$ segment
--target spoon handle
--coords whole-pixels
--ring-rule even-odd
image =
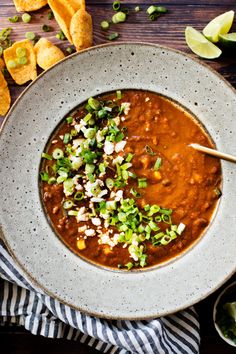
[[[214,149],[209,148],[195,143],[193,143],[188,146],[190,146],[196,150],[210,155],[236,163],[236,156],[235,156],[228,154],[220,152]]]

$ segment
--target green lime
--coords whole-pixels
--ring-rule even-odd
[[[218,42],[220,33],[221,34],[227,34],[229,31],[232,25],[234,18],[234,11],[230,11],[226,12],[216,17],[206,25],[203,31],[204,36],[212,42],[214,43]]]
[[[187,44],[192,51],[199,56],[206,59],[214,59],[219,57],[220,56],[222,52],[217,46],[212,43],[207,39],[198,31],[193,28],[188,26],[185,30],[185,39]]]
[[[225,35],[219,35],[219,42],[225,47],[226,47],[230,49],[236,49],[236,32],[232,32],[234,33],[223,34]]]

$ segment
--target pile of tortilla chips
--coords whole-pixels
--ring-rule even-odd
[[[0,104],[0,115],[5,115],[9,109],[11,99],[7,83],[2,73],[2,69],[6,67],[12,78],[18,85],[22,85],[30,80],[34,80],[37,76],[37,63],[42,69],[46,70],[66,56],[60,49],[45,38],[41,38],[34,46],[29,39],[16,42],[8,48],[4,50],[3,54],[4,62],[0,57],[0,97],[2,97]],[[77,51],[90,47],[93,41],[92,24],[92,18],[85,8],[85,0],[13,0],[17,11],[35,11],[48,4],[50,7],[58,24],[70,43],[74,45]]]

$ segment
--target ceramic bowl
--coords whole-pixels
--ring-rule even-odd
[[[41,156],[50,135],[56,126],[71,110],[92,96],[119,89],[143,89],[159,93],[178,102],[200,120],[213,139],[218,149],[232,154],[236,154],[236,91],[220,76],[205,65],[180,52],[156,45],[140,43],[120,43],[113,45],[106,45],[95,47],[77,54],[70,56],[39,76],[24,92],[13,106],[2,128],[0,145],[1,157],[1,235],[14,258],[24,273],[43,291],[74,308],[100,317],[128,319],[151,318],[175,312],[195,303],[207,296],[224,283],[235,272],[236,236],[236,216],[231,207],[236,205],[236,165],[222,160],[223,183],[222,188],[223,195],[218,208],[210,225],[204,235],[189,249],[178,257],[160,266],[143,271],[129,272],[109,270],[89,263],[74,254],[60,241],[51,228],[43,211],[38,185],[38,178]]]
[[[223,295],[225,295],[229,290],[234,289],[235,291],[235,298],[236,296],[236,281],[226,287],[219,295],[216,300],[214,305],[213,312],[213,319],[215,328],[218,333],[223,340],[232,346],[236,347],[236,343],[235,343],[230,339],[226,338],[223,334],[220,328],[216,322],[216,319],[217,307]]]

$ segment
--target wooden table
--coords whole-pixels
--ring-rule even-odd
[[[126,23],[112,26],[111,32],[117,31],[120,34],[119,41],[140,41],[156,43],[174,48],[190,53],[184,39],[184,30],[187,25],[193,26],[200,31],[209,20],[226,11],[232,10],[236,10],[235,0],[167,0],[162,3],[157,3],[167,7],[169,11],[167,15],[160,17],[157,21],[153,22],[148,20],[145,10],[149,4],[155,4],[155,1],[130,0],[126,2],[122,1],[130,10],[130,14]],[[2,349],[7,347],[7,354],[50,353],[50,354],[71,353],[87,354],[96,352],[80,344],[64,340],[52,340],[34,336],[21,329],[13,327],[0,328],[0,340]],[[16,14],[15,8],[12,0],[0,0],[0,29],[11,26],[13,30],[12,40],[22,40],[26,31],[33,31],[41,36],[47,37],[64,50],[70,45],[67,41],[58,41],[54,35],[60,30],[54,20],[49,21],[47,17],[48,9],[47,7],[33,13],[31,24],[25,24],[21,22],[13,24],[9,23],[7,19]],[[212,321],[212,309],[214,301],[219,291],[218,291],[195,306],[200,316],[202,342],[200,354],[231,354],[235,353],[235,348],[229,346],[218,336],[214,329]],[[87,0],[87,9],[93,15],[94,29],[94,45],[101,44],[107,42],[106,37],[107,33],[100,29],[100,22],[105,19],[110,19],[113,13],[111,4],[113,0]],[[223,55],[219,59],[212,61],[203,60],[209,65],[221,74],[236,88],[236,58],[235,53],[228,53]],[[13,103],[27,85],[17,86],[12,79],[8,80]],[[53,31],[45,33],[42,30],[42,24],[47,24],[53,27]],[[140,5],[143,10],[136,14],[133,10],[136,5]],[[236,31],[236,21],[233,26],[233,30]],[[3,121],[4,117],[0,117],[0,123]],[[235,275],[231,280],[236,279]]]

